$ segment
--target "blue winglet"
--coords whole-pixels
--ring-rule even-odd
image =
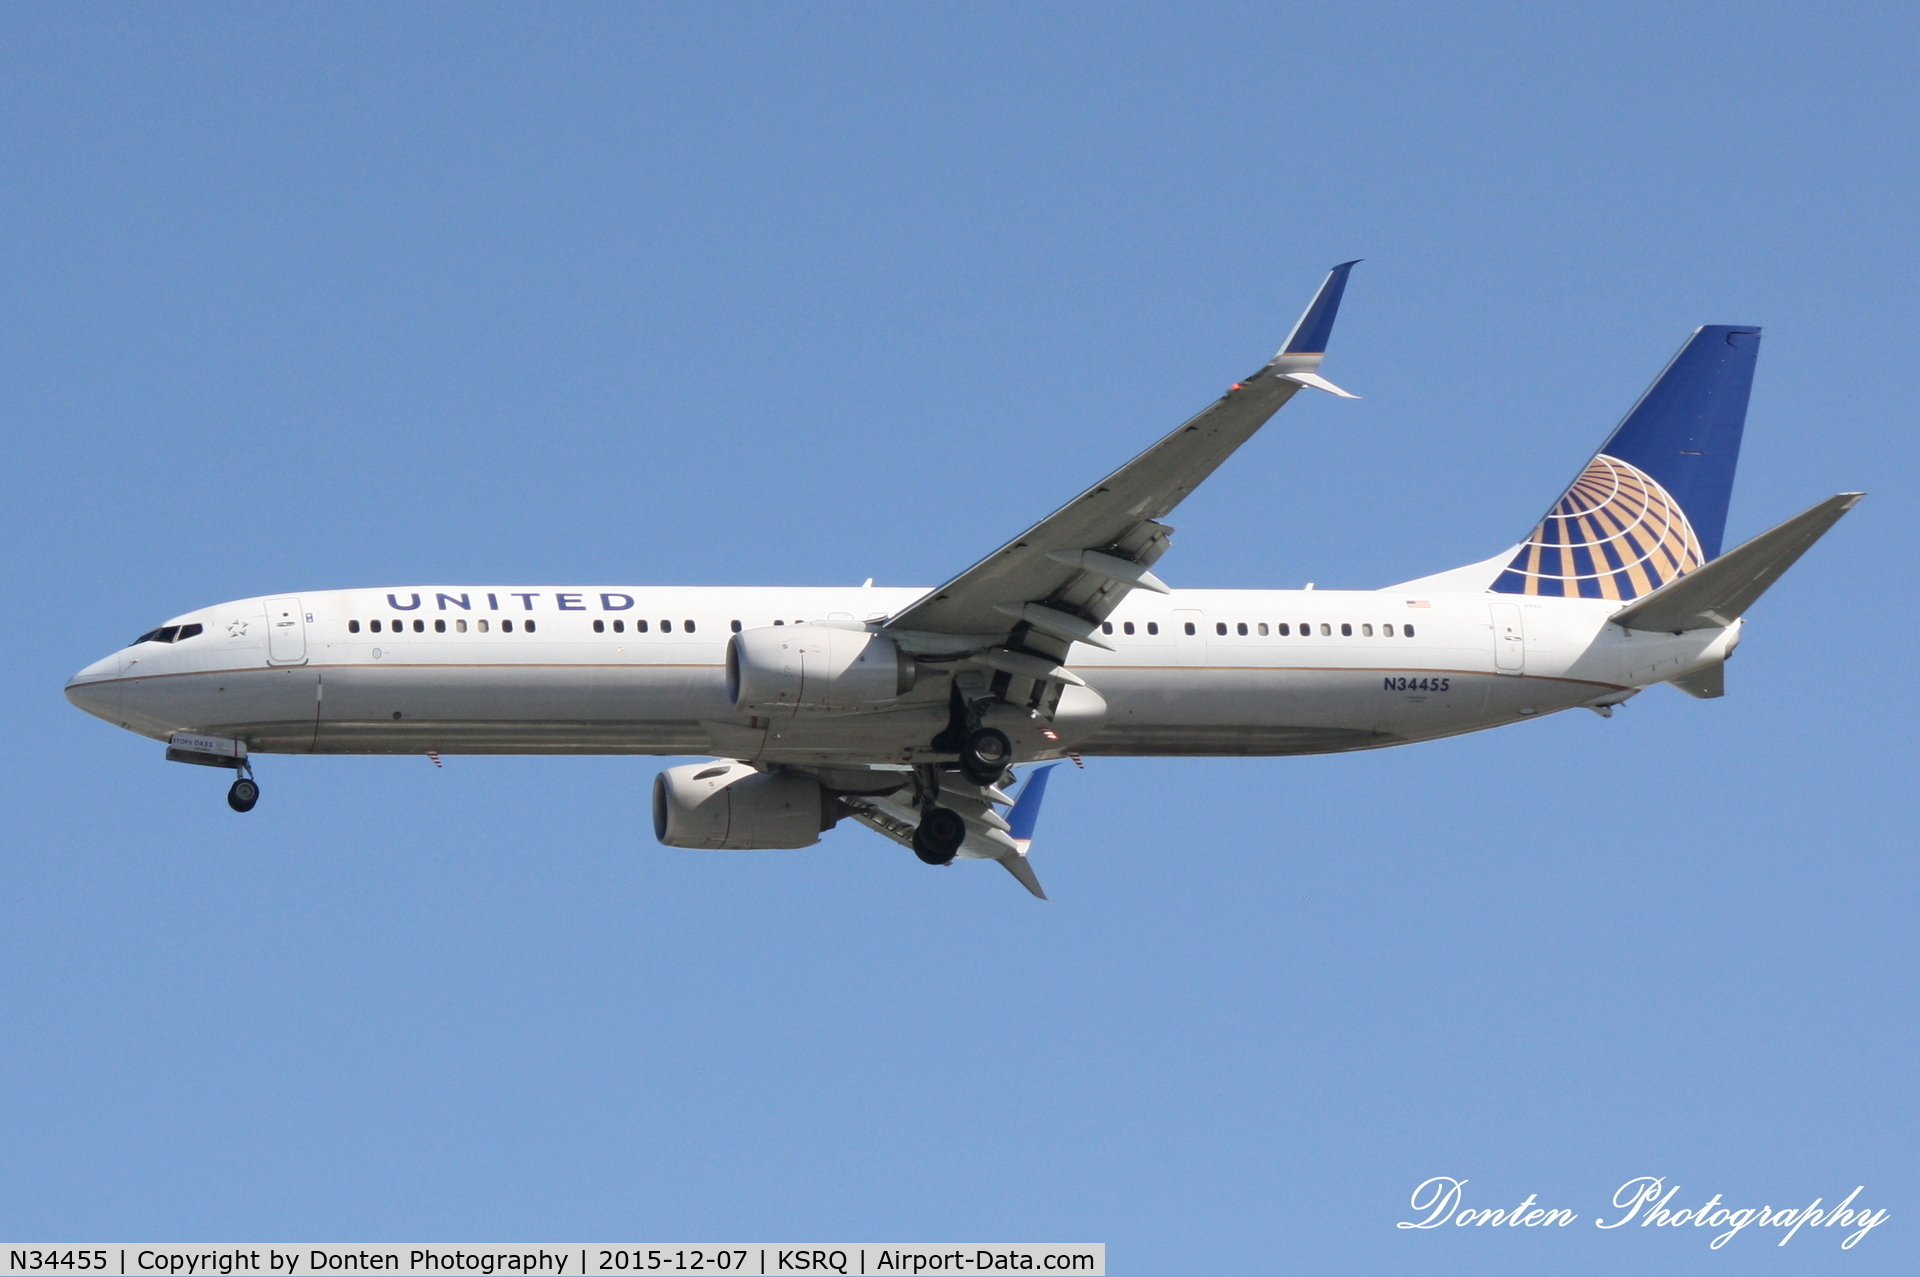
[[[1058,763],[1043,766],[1029,774],[1017,800],[1008,815],[1009,835],[1020,845],[1023,852],[1032,839],[1050,773]]]
[[[1281,354],[1324,354],[1351,269],[1362,259],[1355,259],[1333,267],[1316,295],[1281,348]]]

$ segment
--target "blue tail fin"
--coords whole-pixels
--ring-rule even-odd
[[[1639,597],[1719,556],[1760,338],[1756,327],[1712,325],[1697,329],[1520,548],[1491,588],[1502,593],[1628,600]]]

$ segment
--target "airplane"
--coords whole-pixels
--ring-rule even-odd
[[[1319,374],[1353,261],[1334,266],[1275,356],[1170,435],[938,588],[431,585],[303,592],[238,600],[176,616],[72,677],[65,695],[91,715],[168,744],[167,759],[235,771],[227,801],[242,813],[257,803],[254,754],[708,754],[657,774],[651,795],[656,837],[666,846],[720,850],[807,847],[844,818],[869,826],[934,865],[993,859],[1044,900],[1028,854],[1050,763],[1093,756],[1232,756],[1334,753],[1427,741],[1584,707],[1605,715],[1647,687],[1665,682],[1696,698],[1718,697],[1749,606],[1864,495],[1841,492],[1723,554],[1722,539],[1762,330],[1733,324],[1697,328],[1530,533],[1488,560],[1370,591],[1172,589],[1153,571],[1169,548],[1175,507],[1303,388],[1357,399]],[[1007,793],[1019,767],[1037,763],[1017,801]]]

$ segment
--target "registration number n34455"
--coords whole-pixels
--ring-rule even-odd
[[[1425,676],[1419,677],[1397,676],[1386,676],[1383,681],[1383,690],[1392,691],[1421,691],[1444,692],[1450,689],[1450,678]]]

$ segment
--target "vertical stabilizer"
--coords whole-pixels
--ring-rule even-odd
[[[1759,328],[1710,324],[1696,330],[1495,579],[1490,589],[1502,593],[1632,600],[1716,558],[1720,551],[1760,338]]]

